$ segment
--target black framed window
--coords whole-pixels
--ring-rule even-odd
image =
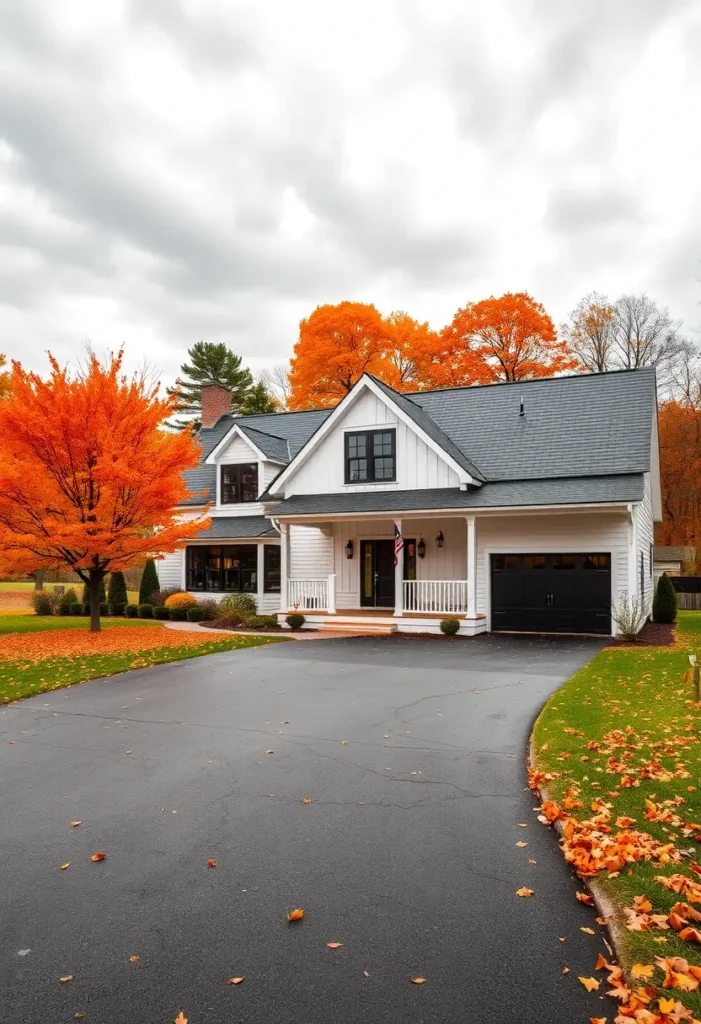
[[[279,593],[281,589],[281,548],[277,545],[264,545],[264,593]]]
[[[640,553],[640,587],[641,599],[645,599],[645,579],[644,560],[644,556],[642,550]]]
[[[650,579],[653,579],[654,571],[654,549],[653,544],[650,544],[649,549],[649,569]]]
[[[412,581],[417,579],[417,558],[416,539],[404,539],[404,579]]]
[[[191,591],[236,592],[256,593],[257,589],[257,545],[204,545],[188,547],[186,553],[187,589]]]
[[[346,433],[345,438],[345,483],[393,481],[396,479],[396,431],[392,429]]]
[[[256,501],[258,496],[258,463],[246,463],[244,464],[225,465],[221,467],[221,504],[230,504]]]

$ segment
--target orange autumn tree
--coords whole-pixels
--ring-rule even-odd
[[[0,352],[0,400],[9,396],[11,387],[10,380],[10,374],[3,369],[6,364],[6,357]]]
[[[388,344],[385,352],[387,364],[383,369],[385,374],[382,379],[398,391],[411,391],[425,389],[432,386],[433,381],[432,364],[438,356],[440,340],[438,333],[432,330],[427,322],[421,323],[403,311],[394,311],[384,319],[388,334]]]
[[[365,371],[388,381],[392,371],[386,354],[390,340],[388,327],[374,305],[352,302],[342,302],[336,305],[320,305],[308,318],[301,321],[299,338],[295,345],[291,363],[289,408],[293,410],[335,406],[351,389]]]
[[[668,401],[660,406],[659,414],[660,462],[663,510],[663,521],[655,525],[656,542],[663,545],[696,547],[698,553],[701,549],[701,409],[683,401]]]
[[[141,376],[129,380],[122,372],[122,351],[102,365],[91,352],[86,367],[71,375],[50,356],[51,373],[47,381],[13,362],[10,397],[0,403],[0,575],[26,573],[41,569],[72,569],[87,584],[90,596],[90,630],[100,631],[100,585],[108,571],[123,570],[142,562],[156,547],[159,553],[171,552],[209,523],[205,517],[181,523],[173,508],[189,495],[181,473],[198,465],[200,450],[189,431],[174,433],[161,429],[177,405],[177,396],[158,398],[158,385],[149,385]]]
[[[565,341],[558,339],[553,322],[542,305],[525,293],[507,293],[467,305],[457,311],[451,324],[441,332],[440,354],[431,371],[434,386],[439,387],[489,383],[500,381],[515,381],[549,376],[578,367],[578,362]]]

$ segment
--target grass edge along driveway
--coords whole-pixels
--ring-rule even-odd
[[[541,807],[541,821],[557,823],[563,831],[562,852],[611,912],[609,923],[624,977],[618,967],[591,964],[601,993],[615,989],[621,1002],[615,1021],[643,1020],[646,1024],[672,1024],[701,1019],[701,706],[693,702],[692,684],[686,677],[689,653],[701,650],[701,613],[680,613],[675,648],[605,648],[549,699],[535,724],[532,739],[534,766],[531,772],[531,788],[541,788],[547,800]]]
[[[212,638],[198,633],[186,634],[166,630],[162,623],[123,619],[104,619],[102,624],[117,642],[114,650],[85,651],[84,637],[90,637],[87,618],[21,616],[14,617],[0,616],[0,705],[78,683],[135,669],[202,656],[208,654],[288,641],[287,637],[230,635]],[[68,649],[65,654],[52,654],[47,641],[47,657],[42,657],[36,650],[29,652],[30,642],[38,640],[37,633],[48,632],[54,638],[58,631],[64,631]],[[27,633],[27,657],[3,657],[3,635],[7,638],[5,646],[7,652],[10,639]],[[138,644],[139,626],[148,629],[149,646],[139,649]],[[70,653],[71,636],[78,639],[77,630],[81,627],[79,652]],[[154,633],[157,629],[163,632],[163,644],[154,643]],[[125,639],[124,649],[120,649],[120,637]],[[92,635],[101,638],[104,634]],[[129,643],[130,638],[138,642]]]

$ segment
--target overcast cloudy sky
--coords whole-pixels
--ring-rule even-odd
[[[351,299],[374,302],[383,311],[402,308],[440,328],[464,302],[509,290],[529,290],[559,322],[586,291],[646,291],[671,307],[689,331],[701,325],[701,4],[698,0],[418,0],[265,0],[0,0],[0,350],[42,371],[49,348],[63,361],[77,358],[86,337],[98,348],[124,343],[131,368],[147,359],[170,380],[194,340],[225,340],[255,368],[288,359],[300,319],[320,303]]]

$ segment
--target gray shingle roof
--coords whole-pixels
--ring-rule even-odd
[[[601,374],[589,374],[532,381],[400,395],[381,382],[376,382],[391,399],[476,479],[490,482],[567,479],[639,474],[649,470],[653,418],[655,414],[655,371],[650,368]],[[330,414],[331,409],[305,412],[272,414],[243,417],[222,416],[213,428],[200,431],[204,460],[237,422],[270,460],[285,462],[294,457]],[[184,476],[191,490],[206,490],[211,499],[215,494],[216,467],[202,465]],[[191,498],[182,504],[195,505],[207,499]],[[520,399],[524,400],[525,416],[519,416]],[[283,459],[286,446],[290,454]]]
[[[641,501],[644,493],[644,479],[642,474],[633,474],[587,478],[560,478],[551,480],[505,481],[484,484],[480,487],[470,487],[465,491],[455,488],[407,490],[380,490],[306,495],[293,495],[272,508],[270,514],[275,516],[313,515],[320,518],[327,514],[386,512],[437,509],[475,509],[519,506]]]
[[[278,536],[277,532],[272,525],[269,519],[263,516],[248,516],[230,517],[213,517],[211,521],[212,525],[209,529],[200,532],[195,537],[200,540],[231,539],[251,538],[272,535]]]

